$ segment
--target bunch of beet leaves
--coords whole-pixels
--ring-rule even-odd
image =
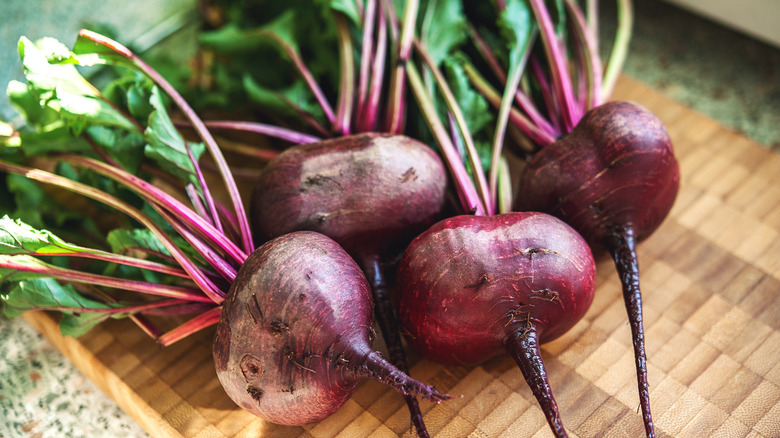
[[[422,397],[437,403],[449,397],[411,378],[372,349],[374,309],[371,289],[360,266],[332,239],[320,233],[297,231],[267,239],[256,247],[239,188],[225,157],[205,123],[173,87],[145,62],[116,42],[90,31],[81,31],[72,51],[47,37],[35,43],[23,38],[18,45],[28,83],[11,82],[8,95],[28,124],[7,138],[0,163],[13,204],[1,221],[0,274],[4,316],[15,316],[29,310],[55,310],[64,314],[60,324],[64,335],[78,335],[110,317],[128,317],[164,347],[210,325],[218,324],[214,355],[217,373],[228,394],[244,408],[279,424],[303,424],[321,420],[336,411],[352,394],[361,380],[369,378],[384,382],[411,399]],[[122,73],[100,91],[76,69],[96,65],[114,65]],[[171,104],[196,134],[194,140],[180,134],[167,110]],[[189,316],[182,325],[164,331],[154,318]],[[289,141],[298,133],[265,125],[271,136]],[[434,163],[440,165],[439,158],[420,143],[411,146]],[[447,180],[443,168],[432,180],[442,193]],[[287,302],[293,295],[298,302],[292,309]],[[434,213],[443,202],[433,202]]]
[[[448,164],[447,150],[462,144],[472,179],[463,179],[454,174],[462,211],[472,215],[446,219],[419,236],[406,251],[399,268],[400,319],[412,345],[434,359],[454,363],[475,363],[506,350],[515,358],[538,399],[556,436],[566,436],[538,351],[538,343],[552,339],[581,317],[593,293],[588,263],[576,257],[578,249],[558,250],[561,232],[552,231],[554,223],[518,232],[530,212],[544,212],[559,218],[573,228],[594,252],[606,252],[615,260],[632,331],[641,411],[647,436],[655,435],[650,407],[636,244],[654,232],[670,211],[679,187],[679,168],[664,124],[647,110],[632,102],[608,102],[626,53],[632,22],[630,1],[618,1],[618,30],[608,63],[603,66],[599,56],[597,2],[587,2],[584,9],[574,1],[527,0],[465,5],[469,38],[445,62],[441,73],[422,44],[416,45],[418,66],[431,74],[447,112],[442,118],[438,107],[426,105],[425,97],[431,88],[412,66],[407,66],[410,86]],[[462,72],[469,89],[488,101],[494,111],[487,163],[478,159],[485,132],[473,129],[454,95],[464,84],[454,72]],[[563,265],[544,260],[561,256],[577,268],[572,271],[550,272]],[[479,317],[470,311],[477,307],[475,295],[486,301]],[[520,164],[512,170],[506,161],[511,156],[519,158]],[[514,270],[504,267],[507,258],[516,265]],[[557,312],[548,308],[551,301],[559,305]],[[544,283],[548,276],[556,278],[558,283]],[[503,149],[505,145],[514,146],[513,154]],[[543,239],[533,240],[534,233],[542,233]],[[451,254],[448,263],[436,263]],[[497,15],[499,35],[494,31]]]
[[[201,35],[202,53],[186,100],[152,68],[127,49],[100,35],[82,31],[72,51],[49,39],[19,42],[28,84],[10,83],[9,96],[29,125],[6,139],[0,169],[5,172],[10,216],[2,219],[3,238],[0,271],[4,314],[11,317],[32,309],[61,310],[63,333],[77,335],[107,318],[128,316],[164,346],[218,322],[215,356],[219,378],[237,404],[274,422],[293,425],[322,419],[337,409],[365,376],[387,382],[405,394],[417,434],[427,436],[415,395],[438,401],[447,397],[409,378],[396,318],[416,350],[443,363],[478,363],[506,351],[516,359],[557,436],[566,436],[542,361],[539,344],[561,335],[585,314],[595,291],[592,249],[608,248],[622,273],[635,342],[641,404],[648,437],[654,434],[648,398],[635,244],[660,224],[676,194],[677,170],[662,124],[633,103],[605,104],[621,66],[630,32],[630,1],[620,0],[619,32],[606,70],[598,57],[598,2],[522,0],[471,3],[452,0],[393,2],[380,0],[266,3],[255,14],[241,2],[203,2],[208,30]],[[337,273],[355,294],[362,320],[324,322],[323,328],[354,326],[353,342],[336,341],[326,333],[305,342],[297,328],[325,307],[336,313],[346,310],[331,297],[318,298],[306,314],[284,314],[286,298],[259,291],[297,289],[317,272],[300,268],[282,277],[272,267],[306,265]],[[98,91],[74,66],[116,65],[120,74]],[[264,147],[249,148],[216,141],[212,132],[249,132],[258,135]],[[376,315],[392,364],[370,352],[372,309]],[[190,104],[201,110],[222,106],[222,114],[239,114],[242,120],[201,120]],[[162,331],[149,317],[192,315],[183,325]],[[260,162],[254,167],[228,165],[222,151]],[[343,380],[324,382],[312,377],[317,370],[337,369]],[[266,328],[255,345],[242,334],[253,325]],[[515,152],[523,162],[518,178],[506,159]],[[240,193],[236,179],[248,175],[254,189]],[[397,316],[389,301],[393,282],[398,296]],[[271,367],[275,381],[269,387],[259,382]],[[292,247],[306,253],[299,260],[285,258]],[[485,302],[485,312],[473,312],[475,295]],[[323,292],[296,293],[301,303]],[[332,277],[312,282],[338,288]],[[329,248],[322,258],[309,248]],[[464,338],[479,348],[464,351]],[[648,175],[643,182],[630,180],[637,173]],[[442,162],[423,143],[434,144]],[[445,193],[445,167],[451,178]],[[180,120],[170,120],[171,105]],[[448,281],[431,285],[436,275]]]

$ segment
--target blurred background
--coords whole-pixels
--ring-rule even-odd
[[[703,2],[688,0],[636,0],[634,33],[624,73],[780,153],[780,25],[780,3],[776,0],[722,0]],[[0,438],[23,437],[145,437],[146,433],[21,319],[0,322]],[[3,24],[0,28],[0,84],[23,79],[16,49],[17,40],[23,35],[33,40],[46,36],[54,37],[71,47],[80,28],[87,27],[110,35],[146,58],[164,59],[171,65],[186,67],[197,48],[196,38],[201,23],[197,0],[145,0],[123,1],[89,0],[3,0]],[[615,29],[615,4],[610,1],[601,1],[601,41],[608,41]],[[0,118],[11,122],[16,116],[4,93],[0,93]]]

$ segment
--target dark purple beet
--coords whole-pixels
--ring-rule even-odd
[[[311,230],[325,234],[337,241],[361,266],[371,285],[374,296],[376,318],[389,352],[391,362],[406,373],[408,369],[387,284],[389,261],[396,258],[411,239],[440,217],[444,207],[446,184],[446,170],[438,156],[426,145],[405,136],[370,133],[338,138],[294,147],[279,155],[263,169],[251,199],[250,212],[254,231],[262,237],[273,237],[297,230]],[[414,397],[406,397],[413,423],[420,437],[428,437],[417,401]]]
[[[472,365],[509,352],[513,356],[542,408],[556,437],[566,436],[543,364],[539,345],[563,334],[582,318],[592,302],[595,285],[595,265],[590,249],[582,237],[562,221],[544,213],[509,213],[491,217],[462,215],[446,219],[436,224],[412,241],[401,260],[398,269],[399,316],[410,345],[427,358],[447,364]]]
[[[627,102],[609,102],[588,112],[571,133],[538,152],[523,171],[514,208],[519,211],[543,211],[561,218],[581,233],[595,250],[605,249],[613,256],[623,287],[623,293],[631,325],[636,361],[640,399],[647,436],[655,436],[650,409],[636,243],[650,235],[661,223],[670,211],[679,188],[679,171],[670,139],[663,124],[654,114],[638,105]]]
[[[225,300],[214,343],[214,357],[218,378],[230,397],[243,408],[271,422],[288,425],[297,425],[320,421],[338,410],[352,394],[361,380],[371,378],[386,383],[400,392],[438,401],[448,398],[397,369],[372,348],[372,301],[370,288],[360,268],[335,241],[317,232],[294,232],[271,240],[254,251],[242,266]]]

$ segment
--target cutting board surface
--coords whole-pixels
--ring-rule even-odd
[[[663,225],[639,248],[652,409],[659,437],[780,437],[780,156],[762,147],[629,78],[622,78],[612,98],[639,102],[666,122],[682,170],[681,190],[673,210]],[[225,395],[216,379],[210,348],[213,331],[207,331],[162,350],[129,321],[111,321],[78,339],[61,337],[55,321],[44,313],[29,313],[26,318],[154,437],[373,437],[412,436],[408,413],[401,397],[378,383],[365,382],[341,410],[323,422],[302,427],[286,427],[269,424],[237,408]],[[599,261],[596,298],[587,316],[563,337],[543,346],[543,352],[564,423],[573,437],[643,437],[630,335],[617,276],[609,259]],[[421,402],[428,428],[435,437],[546,437],[552,435],[519,370],[510,358],[497,358],[475,367],[446,367],[412,356],[412,375],[444,392],[463,397],[437,405]]]

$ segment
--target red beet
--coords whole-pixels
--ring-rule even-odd
[[[654,429],[650,410],[636,244],[655,230],[670,211],[679,188],[679,171],[670,139],[662,122],[648,110],[630,102],[610,102],[589,111],[571,133],[537,153],[523,170],[514,209],[521,211],[543,211],[561,218],[582,234],[594,249],[605,249],[613,256],[623,287],[623,293],[631,325],[636,361],[640,399],[647,436],[654,436]]]
[[[219,380],[231,398],[243,408],[274,423],[290,425],[299,425],[322,420],[340,408],[352,394],[361,380],[371,378],[385,383],[405,394],[411,394],[435,401],[448,398],[397,369],[371,347],[372,323],[372,300],[369,286],[361,270],[345,251],[330,238],[315,232],[295,232],[269,241],[253,252],[242,266],[225,300],[214,344],[214,357]]]
[[[408,368],[388,290],[388,269],[411,239],[439,218],[445,204],[446,170],[438,157],[428,146],[405,136],[369,133],[344,137],[293,147],[272,160],[262,171],[251,199],[250,212],[254,231],[265,239],[297,230],[311,230],[325,234],[340,244],[362,267],[372,287],[376,308],[376,318],[389,351],[391,362],[407,373]],[[406,397],[416,429],[421,436],[427,436],[417,401],[412,397]]]
[[[445,219],[418,236],[408,247],[398,266],[399,316],[410,345],[426,357],[447,364],[475,364],[507,352],[513,356],[545,413],[556,436],[566,436],[548,380],[539,345],[563,334],[582,318],[591,304],[595,285],[595,264],[590,250],[583,238],[562,221],[544,213],[509,213],[492,217],[463,215]]]

